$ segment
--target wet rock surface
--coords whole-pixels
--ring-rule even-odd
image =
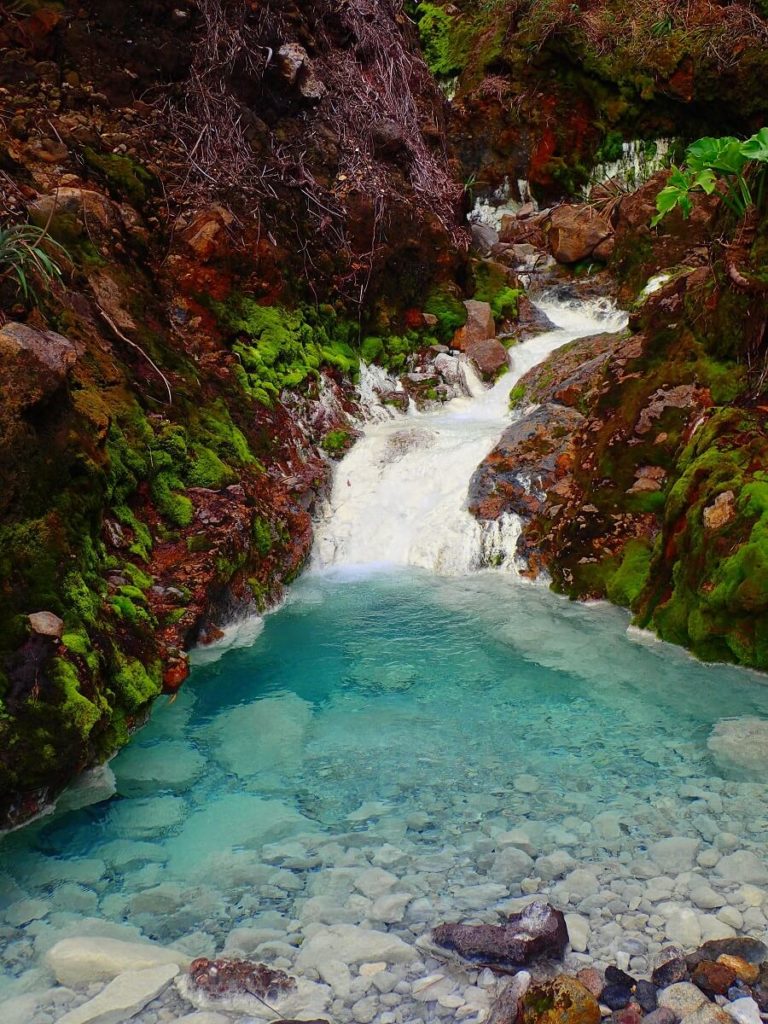
[[[558,958],[562,956],[568,941],[568,934],[564,918],[561,912],[546,904],[534,902],[518,914],[511,915],[508,922],[500,927],[478,925],[442,924],[433,931],[433,939],[438,945],[455,951],[468,960],[514,967],[525,966],[535,959],[546,957]]]

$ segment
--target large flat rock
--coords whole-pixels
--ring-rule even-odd
[[[100,993],[94,998],[67,1013],[57,1024],[122,1024],[136,1015],[168,986],[179,971],[177,964],[165,964],[142,970],[130,971],[120,974]]]
[[[49,966],[60,983],[69,986],[83,986],[100,981],[110,980],[127,971],[142,971],[163,966],[185,966],[191,958],[180,951],[148,943],[136,943],[102,937],[71,937],[59,941],[48,952],[46,959]]]

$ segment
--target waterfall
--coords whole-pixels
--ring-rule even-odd
[[[313,563],[315,570],[336,566],[416,566],[444,575],[461,575],[490,565],[514,569],[514,553],[521,526],[518,517],[510,514],[491,524],[480,524],[467,510],[467,489],[472,474],[512,419],[507,406],[510,390],[525,373],[562,345],[583,336],[623,329],[627,320],[607,299],[578,300],[556,294],[546,294],[536,303],[556,328],[510,350],[510,370],[490,389],[484,388],[469,364],[464,366],[470,393],[427,413],[399,413],[367,425],[360,440],[338,465],[331,498],[317,527]]]

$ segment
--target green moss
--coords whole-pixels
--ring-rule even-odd
[[[130,711],[135,712],[147,704],[162,691],[161,667],[159,662],[153,662],[146,667],[136,658],[120,658],[118,662],[118,666],[113,678],[113,683],[116,694],[122,707]]]
[[[444,289],[438,289],[430,293],[424,305],[424,312],[436,317],[438,322],[435,328],[435,332],[440,341],[447,344],[451,342],[456,331],[467,322],[467,311],[465,306],[454,294]]]
[[[267,521],[260,516],[256,515],[253,520],[251,528],[252,539],[255,548],[263,558],[271,551],[274,542],[272,529]]]
[[[149,187],[154,181],[154,176],[138,163],[127,156],[116,154],[101,154],[86,145],[83,150],[84,159],[89,166],[102,174],[116,199],[127,199],[140,207],[147,199]]]
[[[172,525],[183,528],[191,524],[194,517],[194,507],[191,501],[184,495],[179,492],[182,486],[181,482],[174,474],[167,472],[161,472],[152,480],[151,491],[153,500],[158,510]]]
[[[509,408],[512,410],[516,409],[525,399],[527,392],[527,386],[522,382],[518,382],[511,390],[509,396]]]
[[[196,449],[192,463],[187,473],[187,481],[190,486],[219,490],[235,482],[237,477],[231,468],[212,450],[208,448],[201,447]]]
[[[422,1],[415,7],[419,32],[426,61],[433,74],[444,77],[454,76],[460,72],[466,64],[472,40],[471,26],[462,24],[451,12],[436,4]]]
[[[56,657],[53,662],[51,675],[61,694],[60,713],[65,724],[74,728],[83,740],[87,740],[94,728],[102,717],[102,710],[80,692],[80,682],[77,671],[71,662],[62,657]]]
[[[336,429],[327,433],[321,442],[321,447],[331,455],[338,456],[344,453],[350,446],[354,436],[348,431],[343,429]]]
[[[644,588],[649,575],[651,559],[651,548],[649,542],[642,540],[630,540],[625,547],[621,563],[616,572],[607,584],[607,595],[612,602],[627,607],[631,607]]]

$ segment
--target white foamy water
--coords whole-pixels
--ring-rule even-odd
[[[472,474],[511,421],[508,404],[510,390],[525,373],[565,343],[592,334],[623,329],[627,319],[606,300],[579,301],[547,295],[537,305],[558,328],[510,350],[510,372],[486,390],[468,363],[465,368],[471,396],[454,399],[438,409],[424,414],[398,414],[367,426],[363,437],[339,465],[329,505],[317,526],[313,565],[317,570],[333,566],[380,565],[417,566],[444,575],[459,575],[494,564],[514,568],[514,551],[521,526],[516,516],[508,515],[495,524],[481,524],[467,511],[467,490]]]

